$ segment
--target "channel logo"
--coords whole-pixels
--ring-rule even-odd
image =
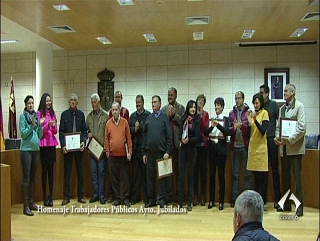
[[[289,196],[290,192],[290,188],[286,193],[280,200],[278,203],[282,210],[284,210],[284,204],[287,199],[287,198],[290,200],[294,201],[295,205],[295,210],[296,212],[298,208],[301,204],[301,203],[293,193],[292,192],[289,198],[288,197]]]

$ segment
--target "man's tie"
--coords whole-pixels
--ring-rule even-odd
[[[76,132],[76,116],[74,112],[73,117],[73,132]]]

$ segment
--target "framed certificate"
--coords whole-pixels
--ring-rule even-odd
[[[95,157],[95,159],[99,161],[101,159],[103,152],[104,147],[103,146],[95,137],[92,137],[88,145],[88,149],[91,154]]]
[[[158,179],[160,179],[168,176],[173,175],[173,166],[172,159],[171,157],[168,159],[163,159],[163,158],[156,160],[157,162],[158,175]]]
[[[283,137],[288,137],[292,135],[296,130],[297,124],[297,119],[293,118],[285,118],[281,117],[280,120],[280,138]]]
[[[65,146],[68,152],[76,151],[80,151],[81,137],[81,132],[75,132],[71,133],[66,133],[64,134],[65,142]]]
[[[214,127],[212,131],[209,135],[210,138],[224,139],[225,138],[222,132],[216,127]],[[223,127],[224,127],[224,120],[222,119],[216,119],[217,122]],[[211,121],[212,119],[209,120],[211,124]]]

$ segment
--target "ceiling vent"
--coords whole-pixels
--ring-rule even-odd
[[[306,21],[319,20],[319,12],[310,12],[306,14],[301,20],[302,21]]]
[[[185,17],[186,25],[200,25],[209,24],[209,16],[197,16],[193,17]]]
[[[49,26],[47,27],[56,33],[67,33],[74,32],[76,31],[69,26],[67,25],[59,25],[57,26]]]

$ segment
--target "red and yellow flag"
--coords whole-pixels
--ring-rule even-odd
[[[13,79],[11,76],[11,87],[9,103],[9,124],[8,128],[9,132],[9,138],[14,139],[18,138],[17,137],[17,133],[16,116],[16,108],[15,103],[14,90]]]

